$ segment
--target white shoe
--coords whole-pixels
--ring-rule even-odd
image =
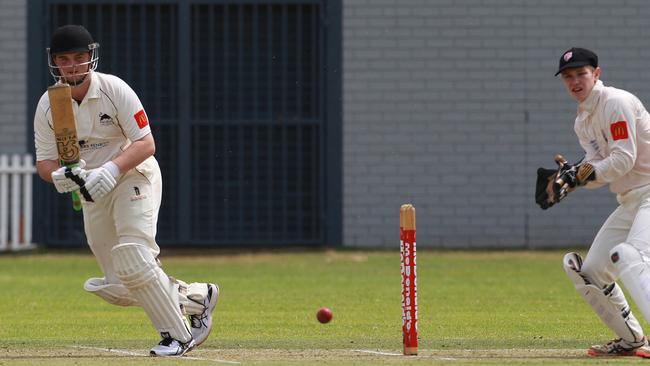
[[[213,323],[212,314],[218,302],[219,290],[219,286],[209,283],[205,283],[208,287],[208,292],[203,304],[205,307],[203,313],[195,315],[190,315],[191,333],[195,341],[197,346],[203,343],[208,337],[211,331]]]
[[[181,356],[190,351],[196,344],[194,339],[193,339],[186,343],[182,343],[179,341],[170,337],[165,337],[160,341],[158,345],[154,346],[150,351],[150,356],[159,357],[172,356]]]

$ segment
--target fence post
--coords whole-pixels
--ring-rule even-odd
[[[11,161],[12,174],[11,181],[11,250],[18,250],[20,237],[20,218],[21,214],[20,199],[20,181],[21,175],[19,171],[20,169],[20,155],[14,154]]]
[[[36,171],[31,154],[22,155],[14,154],[10,160],[8,155],[0,155],[0,252],[10,250],[15,251],[36,248],[32,243],[32,215],[33,175]]]
[[[8,220],[8,178],[9,172],[8,157],[5,155],[0,155],[0,251],[3,251],[7,249],[8,239],[8,226],[7,228]]]
[[[23,234],[23,243],[30,245],[32,244],[32,229],[33,217],[32,213],[33,199],[33,175],[36,170],[35,166],[33,164],[33,157],[29,154],[23,155],[23,166],[28,170],[24,173],[23,180],[24,178],[23,187],[23,215],[24,219]]]

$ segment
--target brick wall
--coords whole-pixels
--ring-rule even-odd
[[[26,144],[27,123],[28,123],[26,102],[27,94],[26,51],[27,47],[26,6],[26,0],[0,0],[0,153],[21,153],[27,151]]]
[[[551,168],[553,155],[560,151],[573,161],[582,155],[572,130],[575,106],[553,75],[561,52],[574,45],[595,49],[600,56],[604,83],[630,90],[650,105],[650,85],[647,71],[650,4],[642,0],[610,1],[577,0],[569,3],[557,0],[537,1],[503,0],[343,0],[344,118],[344,243],[349,246],[397,246],[399,205],[411,201],[418,210],[418,244],[422,246],[462,248],[580,246],[588,245],[600,224],[616,205],[613,196],[605,189],[574,192],[563,204],[541,212],[533,202],[534,171],[540,164]],[[0,153],[26,151],[26,128],[34,111],[26,111],[26,0],[0,0]]]
[[[553,167],[552,156],[560,151],[572,161],[578,159],[582,153],[572,129],[576,105],[568,97],[560,81],[553,76],[561,53],[572,45],[591,48],[600,55],[604,83],[629,90],[650,104],[650,86],[646,69],[648,64],[650,27],[646,27],[650,5],[642,1],[615,2],[580,0],[567,3],[562,1],[476,0],[344,0],[344,87],[344,243],[350,246],[397,246],[398,236],[398,212],[401,203],[412,202],[418,211],[418,245],[453,248],[588,246],[597,229],[615,206],[614,196],[606,189],[573,192],[561,205],[542,212],[534,203],[534,179],[537,166]]]

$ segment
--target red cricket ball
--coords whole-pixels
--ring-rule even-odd
[[[317,318],[319,322],[324,324],[330,322],[332,319],[333,315],[332,311],[328,308],[327,307],[323,307],[318,310],[317,314]]]

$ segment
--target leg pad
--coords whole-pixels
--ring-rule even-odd
[[[621,289],[615,282],[608,285],[601,289],[592,282],[589,277],[581,272],[582,266],[582,259],[578,253],[569,253],[565,255],[563,262],[565,271],[574,284],[576,289],[584,299],[593,309],[604,324],[615,332],[617,336],[631,343],[641,341],[644,335],[641,327],[638,321],[633,315]]]
[[[133,243],[126,243],[115,246],[111,251],[115,272],[122,283],[145,311],[155,327],[163,336],[167,335],[183,343],[187,343],[192,339],[187,318],[182,314],[178,292],[178,284],[172,281],[159,266],[150,249],[144,245]]]
[[[84,285],[84,289],[88,292],[95,294],[109,303],[116,305],[123,306],[139,305],[136,299],[131,294],[129,290],[122,284],[111,284],[106,282],[105,278],[89,278]]]

